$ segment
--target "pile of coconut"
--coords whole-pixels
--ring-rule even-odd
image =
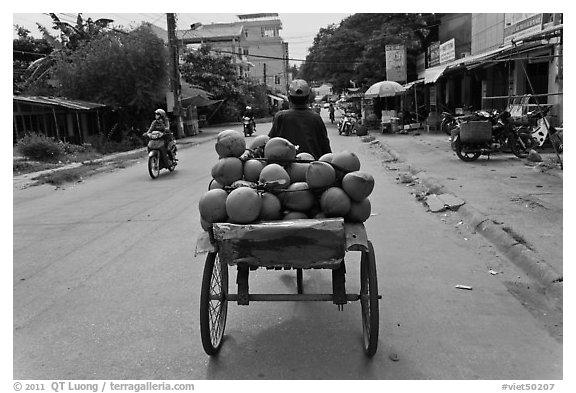
[[[256,136],[248,148],[243,134],[234,130],[226,130],[219,133],[215,146],[219,159],[211,169],[212,180],[209,185],[209,190],[200,198],[199,205],[202,226],[205,231],[215,222],[227,222],[239,224],[248,224],[263,221],[342,217],[348,222],[365,222],[371,214],[371,205],[368,197],[374,189],[374,179],[370,174],[360,171],[360,162],[355,153],[348,151],[329,153],[316,160],[312,155],[304,152],[297,154],[297,147],[287,140],[280,137],[269,138],[265,135]]]

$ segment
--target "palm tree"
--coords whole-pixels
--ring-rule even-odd
[[[55,13],[50,13],[53,23],[53,29],[60,31],[60,37],[58,38],[50,34],[47,28],[37,23],[38,28],[43,34],[43,38],[55,48],[50,54],[31,63],[24,74],[23,90],[37,82],[43,80],[44,76],[48,74],[55,62],[57,57],[66,51],[74,51],[84,42],[88,41],[101,34],[113,21],[112,19],[102,18],[93,21],[91,17],[84,21],[81,13],[78,14],[75,26],[69,23],[61,20]]]

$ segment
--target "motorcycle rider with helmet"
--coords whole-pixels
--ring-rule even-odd
[[[251,106],[246,106],[243,116],[243,117],[247,117],[251,119],[250,120],[252,127],[252,129],[255,133],[256,129],[256,123],[255,123],[253,110]]]
[[[167,162],[172,161],[176,164],[177,160],[175,156],[177,149],[174,139],[173,135],[170,130],[170,125],[167,116],[166,112],[162,109],[156,109],[154,113],[155,114],[155,118],[152,122],[147,132],[144,133],[143,136],[148,137],[151,132],[155,131],[159,131],[163,132],[164,147],[162,150],[163,159]]]
[[[307,82],[301,79],[297,79],[292,81],[289,87],[289,96],[290,108],[285,110],[281,110],[274,115],[273,124],[268,136],[285,138],[293,144],[298,146],[298,152],[306,152],[313,155],[317,159],[323,155],[331,152],[330,142],[327,134],[327,130],[321,116],[311,109],[307,104],[311,90]]]

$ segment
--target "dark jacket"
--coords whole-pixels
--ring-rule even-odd
[[[298,152],[306,152],[311,154],[317,159],[323,155],[331,152],[330,144],[324,122],[319,115],[304,105],[299,105],[289,109],[280,111],[275,114],[272,127],[268,135],[270,138],[275,137],[281,137],[286,139],[295,145],[299,146]]]

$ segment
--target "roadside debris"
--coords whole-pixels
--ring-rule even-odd
[[[396,361],[395,362],[400,360],[398,354],[394,353],[391,353],[389,356],[389,357],[392,361]]]
[[[435,212],[440,212],[446,210],[444,209],[456,210],[466,202],[452,194],[444,193],[446,194],[436,195],[437,194],[428,195],[425,199],[425,203],[429,206],[430,211]]]
[[[542,162],[543,160],[541,155],[536,151],[532,149],[529,153],[527,157],[527,160],[533,162]]]
[[[470,290],[474,289],[470,286],[462,285],[458,284],[460,285],[456,285],[455,288],[466,290]]]
[[[415,179],[414,178],[411,174],[407,173],[400,173],[397,179],[400,183],[410,183],[414,182]]]

